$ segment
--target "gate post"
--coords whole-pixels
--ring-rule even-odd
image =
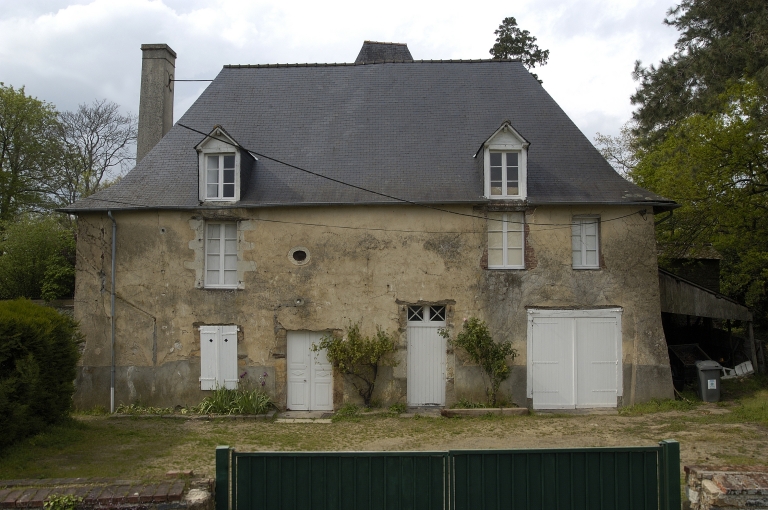
[[[230,446],[217,446],[215,457],[216,466],[215,485],[214,494],[215,492],[215,510],[229,510],[230,468]]]
[[[660,501],[660,510],[679,510],[681,506],[680,465],[680,446],[678,442],[674,440],[664,440],[659,443],[661,449],[661,453],[659,461]]]

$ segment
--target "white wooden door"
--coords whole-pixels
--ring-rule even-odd
[[[602,309],[598,310],[529,310],[528,339],[528,397],[532,399],[534,409],[590,408],[595,407],[617,407],[617,397],[622,396],[621,343],[621,309]]]
[[[287,341],[287,370],[288,374],[287,389],[287,409],[292,410],[333,410],[333,388],[332,367],[328,360],[324,351],[316,353],[310,350],[313,343],[319,343],[322,333],[303,331],[288,332]]]
[[[534,408],[548,409],[573,408],[575,404],[573,388],[574,382],[572,327],[572,319],[563,317],[536,317],[532,323],[534,340],[531,345],[530,354],[530,376],[534,393],[533,400]]]
[[[445,327],[445,306],[409,306],[408,311],[408,322],[407,331],[408,345],[407,368],[407,395],[408,405],[415,406],[445,406],[446,364],[446,340],[438,334],[438,330]]]
[[[575,361],[576,371],[578,375],[576,387],[576,407],[613,407],[617,405],[619,370],[619,362],[617,338],[617,323],[615,317],[588,317],[575,319]]]

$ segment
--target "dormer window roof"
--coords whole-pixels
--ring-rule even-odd
[[[525,200],[527,196],[527,149],[530,143],[514,129],[509,121],[505,121],[482,145],[476,154],[477,155],[482,153],[484,161],[484,197],[491,199],[506,199]]]
[[[222,127],[217,125],[195,148],[199,155],[199,201],[204,202],[239,202],[241,193],[241,174],[242,160],[241,147]]]

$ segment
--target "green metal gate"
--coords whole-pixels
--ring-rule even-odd
[[[679,443],[665,440],[657,447],[593,448],[566,449],[450,451],[451,467],[451,510],[481,509],[486,510],[550,509],[565,510],[680,510],[680,494]]]
[[[242,453],[228,447],[218,447],[216,453],[216,510],[290,510],[294,509],[359,510],[395,509],[400,510],[496,510],[507,509],[610,510],[680,510],[680,483],[679,444],[675,441],[663,441],[656,447],[602,448],[425,452],[292,452]]]

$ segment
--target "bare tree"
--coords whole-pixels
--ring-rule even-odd
[[[135,161],[135,151],[133,145],[137,136],[137,118],[130,114],[122,115],[117,104],[103,100],[96,100],[91,105],[81,104],[76,111],[60,113],[61,137],[67,152],[65,160],[62,162],[60,187],[57,193],[64,204],[70,204],[97,191],[122,176]]]
[[[597,132],[594,139],[596,147],[603,156],[621,176],[631,180],[631,173],[638,161],[638,148],[633,133],[634,125],[631,120],[621,127],[619,136],[603,135]]]

